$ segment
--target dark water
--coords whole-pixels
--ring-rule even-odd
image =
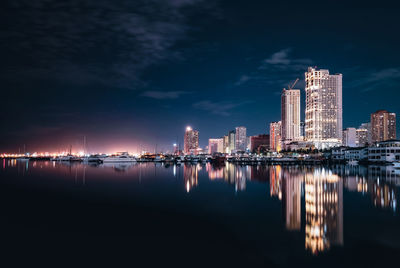
[[[239,267],[327,267],[374,267],[386,265],[397,266],[400,249],[400,213],[397,203],[399,199],[400,172],[390,167],[311,166],[307,167],[283,166],[244,166],[228,164],[222,166],[182,164],[178,166],[152,163],[103,165],[67,164],[51,162],[20,161],[0,159],[1,235],[1,263],[16,266],[22,265],[77,266],[96,266],[100,265],[134,267],[164,266]]]

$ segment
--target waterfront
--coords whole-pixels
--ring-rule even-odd
[[[139,265],[171,264],[193,266],[290,266],[299,265],[318,266],[371,266],[393,263],[400,252],[400,211],[398,207],[400,180],[400,173],[391,166],[347,166],[343,165],[323,166],[238,165],[227,163],[220,165],[183,163],[179,165],[162,163],[90,164],[61,162],[0,159],[2,247],[6,249],[3,254],[17,263],[25,261],[76,264],[108,263],[114,265],[119,262]]]

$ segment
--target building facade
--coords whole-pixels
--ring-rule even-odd
[[[283,89],[281,96],[281,115],[282,131],[281,135],[282,137],[282,141],[287,142],[299,140],[301,135],[300,130],[300,90],[296,89],[291,89],[289,90]]]
[[[356,143],[357,137],[357,132],[356,128],[345,128],[347,129],[343,130],[343,135],[342,140],[343,138],[343,145],[349,147],[356,147],[357,145],[357,141]]]
[[[209,139],[209,144],[208,149],[209,149],[208,153],[210,154],[219,153],[223,153],[224,149],[224,140],[223,138],[219,138],[215,139],[211,138],[213,139]]]
[[[309,67],[307,72],[305,74],[305,80],[306,84],[305,89],[306,93],[305,122],[306,126],[305,130],[306,140],[313,142],[314,146],[319,149],[327,148],[337,146],[342,143],[342,74],[329,75],[329,70],[317,69]]]
[[[223,153],[230,153],[229,146],[229,135],[225,135],[223,138]]]
[[[236,140],[235,145],[237,151],[245,151],[247,147],[247,140],[246,131],[246,127],[240,126],[241,127],[236,127],[236,131],[235,136]]]
[[[358,147],[362,147],[366,146],[370,144],[369,141],[369,135],[368,130],[363,128],[360,128],[356,130],[356,146]]]
[[[379,110],[372,114],[371,115],[371,120],[372,142],[377,142],[384,141],[394,139],[396,139],[396,114],[394,113],[389,113],[388,111],[384,110]]]
[[[229,143],[229,153],[231,153],[235,151],[236,147],[236,134],[234,130],[230,131],[228,135]]]
[[[199,147],[199,132],[195,130],[193,130],[189,125],[186,129],[184,137],[184,153],[187,154],[195,154],[197,150]]]
[[[250,151],[253,153],[259,152],[261,149],[265,149],[265,150],[269,148],[270,140],[270,136],[267,134],[261,134],[259,135],[250,137]]]
[[[270,123],[270,150],[279,152],[281,149],[281,121],[277,122],[274,122]]]
[[[379,142],[374,146],[369,147],[368,150],[368,160],[372,162],[396,162],[400,161],[400,140],[387,140],[389,141],[385,141]]]

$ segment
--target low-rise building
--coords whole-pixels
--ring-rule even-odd
[[[374,146],[372,146],[368,148],[368,160],[371,162],[391,162],[400,161],[400,140],[389,140],[385,141],[379,142]]]
[[[368,147],[365,147],[361,148],[349,148],[344,151],[344,156],[346,160],[358,160],[356,161],[367,160],[368,158]]]

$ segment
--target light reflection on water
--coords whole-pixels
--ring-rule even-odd
[[[398,198],[397,188],[400,184],[400,173],[391,166],[349,166],[339,165],[326,167],[318,166],[296,166],[236,165],[229,163],[219,166],[208,164],[190,164],[136,163],[85,164],[79,163],[67,163],[44,161],[23,161],[2,159],[2,175],[16,171],[19,177],[37,173],[62,176],[73,179],[78,185],[85,185],[89,174],[92,182],[93,176],[98,177],[105,176],[109,179],[120,178],[144,181],[150,178],[166,177],[170,176],[176,179],[176,187],[184,188],[186,196],[202,187],[202,178],[206,178],[209,183],[222,182],[234,193],[246,192],[248,184],[257,183],[258,187],[264,187],[266,193],[273,199],[280,201],[282,209],[283,225],[288,232],[304,233],[304,248],[312,254],[317,254],[328,250],[334,246],[343,246],[345,242],[344,235],[344,191],[358,193],[371,200],[369,204],[376,208],[386,210],[394,215],[398,214],[397,202]]]

